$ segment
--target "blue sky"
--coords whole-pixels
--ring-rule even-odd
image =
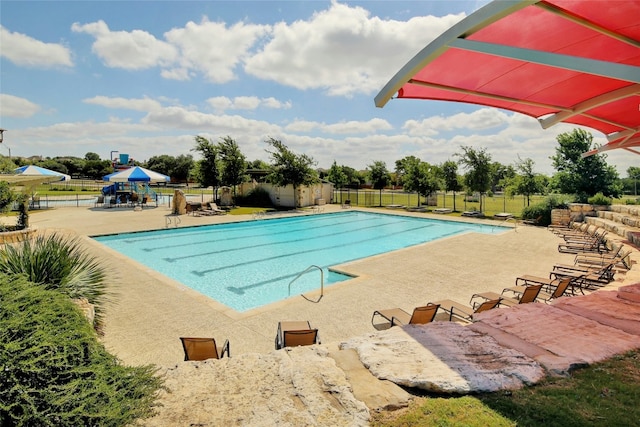
[[[313,157],[318,167],[329,168],[333,161],[362,170],[375,161],[384,161],[392,171],[396,160],[412,154],[434,165],[455,158],[462,145],[486,149],[495,161],[511,165],[520,158],[533,158],[537,173],[553,174],[550,158],[555,152],[557,134],[573,129],[563,124],[544,131],[533,118],[505,111],[462,104],[431,101],[392,100],[383,108],[375,108],[373,98],[389,79],[423,47],[455,23],[483,5],[487,1],[141,1],[1,1],[0,8],[0,127],[7,129],[0,154],[19,156],[81,156],[94,151],[107,160],[115,150],[142,162],[155,155],[192,154],[196,134],[216,142],[227,135],[235,139],[248,160],[269,160],[265,140],[270,137],[282,140],[291,150]],[[609,152],[607,161],[624,177],[628,166],[637,166],[637,157],[623,150]],[[596,142],[605,143],[604,135],[592,130]]]

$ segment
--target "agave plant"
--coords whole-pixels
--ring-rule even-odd
[[[16,245],[5,245],[0,251],[0,270],[8,274],[18,274],[25,275],[29,281],[42,285],[48,289],[56,289],[74,299],[85,297],[95,308],[96,319],[97,325],[101,324],[103,310],[102,305],[106,302],[108,295],[106,288],[106,271],[98,262],[95,257],[88,255],[81,247],[78,239],[65,237],[54,233],[49,235],[40,235]]]

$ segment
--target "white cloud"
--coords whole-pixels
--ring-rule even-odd
[[[184,82],[200,75],[210,82],[220,84],[237,79],[237,68],[242,65],[245,72],[257,78],[268,80],[299,89],[320,89],[333,96],[349,97],[359,93],[370,94],[378,90],[397,70],[397,64],[405,63],[429,42],[465,16],[461,14],[441,17],[428,16],[414,17],[405,22],[375,17],[362,7],[355,7],[333,1],[329,8],[316,13],[307,20],[299,20],[292,23],[281,22],[273,26],[237,22],[232,25],[222,22],[211,22],[205,17],[198,23],[190,21],[183,28],[174,28],[164,33],[164,41],[143,30],[111,31],[105,22],[99,21],[82,25],[74,22],[71,30],[92,35],[95,39],[92,49],[107,66],[133,70],[160,67],[161,77]]]
[[[130,110],[146,112],[158,110],[161,108],[161,104],[157,101],[148,98],[136,99],[129,99],[118,97],[94,96],[96,97],[84,99],[83,102],[89,104],[105,106],[106,108]]]
[[[272,97],[266,98],[260,98],[252,96],[241,96],[231,99],[224,96],[208,98],[207,103],[213,108],[215,112],[220,113],[229,110],[255,110],[261,107],[271,109],[287,109],[291,108],[291,101],[283,102]]]
[[[258,39],[269,32],[270,26],[247,24],[240,22],[229,27],[224,23],[209,22],[205,17],[200,23],[188,22],[184,28],[175,28],[165,33],[166,40],[178,49],[180,53],[178,63],[181,68],[198,71],[213,83],[223,83],[236,79],[234,69],[246,55]]]
[[[509,115],[495,108],[482,108],[470,113],[460,113],[449,116],[434,116],[420,120],[407,120],[402,128],[412,135],[421,135],[434,136],[444,132],[460,129],[476,131],[499,127],[507,124],[513,115]]]
[[[26,118],[31,117],[41,110],[40,106],[24,98],[6,94],[0,94],[0,117]]]
[[[122,31],[111,31],[103,20],[86,24],[74,23],[71,28],[75,32],[88,34],[96,38],[91,50],[109,67],[137,70],[161,67],[160,73],[163,78],[182,81],[189,80],[200,74],[212,83],[226,83],[236,78],[235,69],[259,38],[270,31],[270,26],[247,24],[240,22],[229,27],[224,23],[209,22],[206,17],[199,23],[189,22],[182,28],[174,28],[164,34],[164,41],[145,31],[140,30]]]
[[[92,46],[92,50],[108,67],[132,70],[140,70],[174,63],[179,55],[175,46],[157,39],[151,34],[145,31],[135,30],[130,32],[122,31],[111,31],[106,23],[101,20],[97,22],[82,25],[78,23],[72,24],[72,31],[92,35],[96,40]]]
[[[230,98],[223,96],[214,97],[207,99],[207,103],[217,112],[223,112],[228,109],[232,109],[233,103]]]
[[[262,105],[266,107],[266,108],[275,109],[289,109],[293,106],[291,101],[284,101],[284,102],[272,97],[268,97],[270,98],[264,98],[262,101]]]
[[[383,119],[374,118],[367,121],[347,121],[330,124],[301,120],[297,120],[286,126],[285,130],[292,132],[309,132],[318,131],[329,134],[371,134],[380,131],[393,129],[389,122]]]
[[[378,90],[397,70],[397,64],[405,63],[429,42],[461,19],[464,15],[448,15],[444,17],[425,16],[413,18],[406,22],[382,19],[370,16],[369,12],[361,7],[353,7],[333,1],[329,9],[316,13],[307,21],[300,20],[289,24],[283,22],[275,25],[272,38],[267,42],[262,51],[246,59],[245,71],[258,78],[270,80],[299,89],[326,89],[328,94],[349,97],[357,93],[369,94]]]
[[[264,121],[250,119],[237,115],[219,115],[203,113],[198,111],[191,111],[181,107],[167,107],[157,111],[151,112],[141,120],[142,123],[173,130],[178,129],[187,129],[191,131],[202,132],[209,132],[214,128],[218,136],[230,135],[235,138],[236,135],[249,133],[262,135],[272,133],[280,133],[280,127]]]
[[[169,69],[161,70],[161,76],[166,79],[171,80],[183,81],[187,81],[194,77],[195,73],[191,72],[185,68],[173,68]]]
[[[260,99],[255,96],[242,96],[234,98],[233,108],[241,110],[255,110],[261,103]]]
[[[0,40],[2,40],[2,48],[0,51],[0,56],[4,57],[19,66],[39,68],[64,67],[73,67],[72,54],[70,49],[63,45],[58,43],[46,43],[23,34],[9,31],[4,27],[0,26]]]

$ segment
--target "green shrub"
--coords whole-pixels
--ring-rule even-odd
[[[31,240],[27,240],[16,245],[7,245],[0,249],[0,271],[10,274],[21,274],[26,276],[29,281],[42,285],[49,289],[56,289],[72,298],[87,298],[95,307],[97,326],[101,324],[104,303],[108,297],[106,290],[106,274],[104,269],[96,260],[85,253],[81,248],[78,240],[64,237],[54,234],[45,236],[41,234]]]
[[[272,202],[268,191],[260,187],[257,187],[244,196],[236,196],[235,204],[239,206],[258,207],[274,207]]]
[[[551,211],[554,209],[566,209],[568,205],[565,201],[554,195],[550,195],[541,202],[524,208],[522,212],[522,218],[526,220],[534,220],[538,225],[547,226],[551,223]]]
[[[523,209],[522,214],[522,218],[526,220],[531,220],[535,221],[536,225],[544,226],[548,226],[551,222],[551,211],[546,204],[542,203],[532,205]]]
[[[114,356],[110,355],[98,341],[94,332],[76,305],[65,295],[29,282],[23,277],[0,274],[0,426],[111,426],[118,427],[130,424],[137,419],[153,416],[155,395],[162,386],[162,380],[155,376],[153,366],[135,367],[122,366]]]
[[[15,199],[16,195],[12,190],[7,181],[0,181],[0,213],[4,213],[11,209],[12,204]]]
[[[588,203],[592,205],[599,205],[610,206],[612,203],[612,199],[603,195],[604,194],[600,192],[591,197],[588,198]]]
[[[18,214],[17,218],[16,227],[19,231],[25,229],[29,227],[29,195],[22,193],[17,196],[16,200],[18,204]]]
[[[625,199],[624,203],[627,205],[635,205],[640,204],[640,199],[635,199],[637,200],[631,199]]]

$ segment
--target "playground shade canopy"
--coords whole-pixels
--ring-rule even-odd
[[[610,1],[576,0],[533,0],[519,1],[499,0],[487,4],[452,27],[424,48],[397,72],[375,98],[375,106],[382,107],[395,95],[399,98],[451,101],[491,106],[525,114],[537,119],[544,129],[561,122],[584,126],[600,131],[608,137],[605,145],[584,155],[620,148],[639,154],[640,140],[640,0]]]
[[[59,181],[70,181],[72,176],[48,169],[33,165],[26,165],[18,168],[14,169],[15,173],[20,175],[27,176],[31,176],[35,178],[40,178],[40,182]]]
[[[171,178],[167,176],[154,171],[137,166],[136,166],[107,175],[103,177],[103,181],[114,182],[169,182]]]

